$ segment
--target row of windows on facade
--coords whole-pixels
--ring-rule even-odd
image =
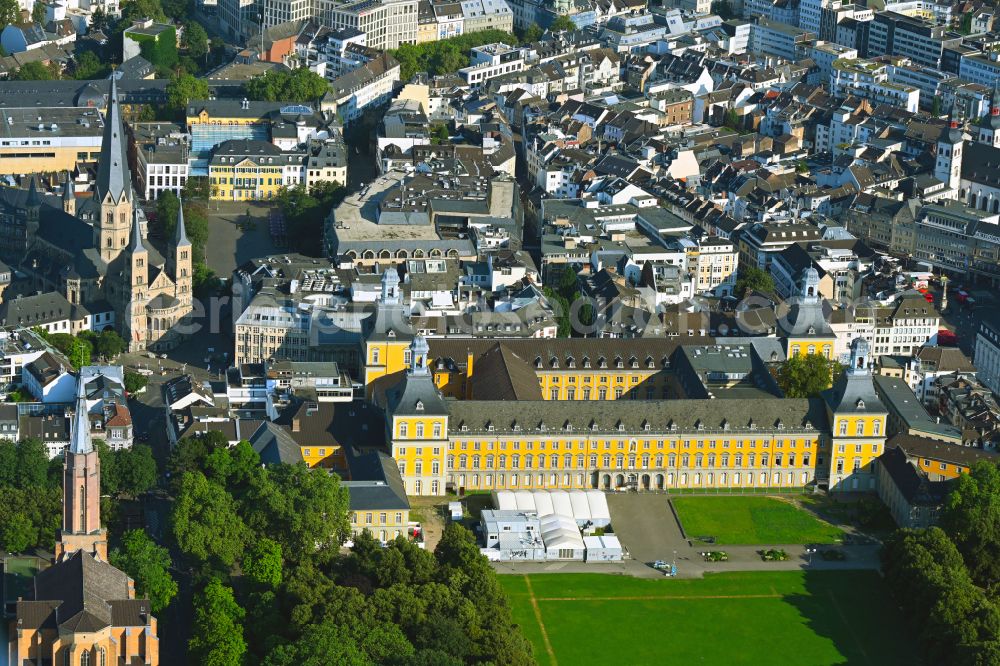
[[[378,525],[386,525],[388,520],[388,512],[380,512],[378,518]],[[374,524],[374,512],[366,512],[365,515],[364,525],[370,525]],[[359,512],[353,512],[351,518],[352,524],[359,524]],[[395,512],[395,524],[402,524],[402,512]]]
[[[546,469],[546,456],[528,454],[523,457],[516,454],[510,456],[510,468],[507,456],[449,455],[447,459],[447,469]],[[721,467],[730,467],[731,459],[736,467],[757,467],[757,455],[752,453],[745,456],[741,454],[723,454],[717,458],[715,454],[693,456],[694,467],[715,467],[721,459]],[[653,456],[645,454],[640,457],[633,455],[627,456],[628,468],[636,468],[639,461],[643,470],[649,468],[652,461],[657,468],[663,467],[665,458],[668,467],[676,467],[679,459],[681,467],[691,467],[692,458],[691,454],[674,454]],[[760,455],[760,467],[780,467],[784,466],[795,467],[798,459],[795,453],[787,455],[775,454],[773,458],[767,453]],[[626,457],[621,453],[613,457],[608,453],[600,457],[594,454],[589,457],[590,467],[596,468],[600,459],[604,468],[611,468],[613,460],[616,468],[625,468]],[[553,455],[548,457],[549,469],[559,468],[561,459],[563,469],[573,469],[574,456],[568,454],[563,456]],[[416,461],[414,465],[414,475],[423,475],[424,467],[422,461]],[[811,466],[812,456],[805,453],[800,460],[803,467]],[[438,461],[431,461],[431,474],[439,474],[441,469]],[[578,454],[575,458],[577,468],[583,468],[586,457]],[[400,475],[405,475],[407,467],[405,462],[399,462]],[[824,458],[818,457],[818,464],[822,466]],[[485,460],[485,468],[480,464]]]
[[[698,440],[666,441],[666,445],[673,449],[680,446],[686,449],[694,448],[701,449],[705,448],[714,449],[717,445],[722,448],[729,448],[732,444],[737,448],[743,448],[745,442],[748,448],[763,447],[783,448],[786,444],[790,447],[813,445],[816,441],[804,439],[794,440],[775,439],[772,443],[765,440],[743,440]],[[626,441],[600,441],[587,443],[583,441],[574,441],[566,440],[561,446],[567,450],[582,449],[586,446],[623,449],[626,445]],[[461,441],[451,441],[448,448],[453,451],[457,448],[466,448],[470,446],[477,451],[483,446],[488,450],[493,450],[495,442]],[[546,439],[534,443],[524,442],[525,448],[538,448],[545,451],[547,445]],[[497,449],[504,445],[518,451],[522,445],[520,441],[498,442]],[[633,440],[628,443],[628,452],[637,452],[640,443]],[[655,443],[651,440],[642,441],[642,448],[648,450]],[[398,455],[403,455],[408,449],[404,446],[398,446],[396,450]],[[656,448],[664,448],[666,440],[655,440]],[[420,447],[414,447],[417,457],[422,456],[424,450]],[[560,441],[552,441],[552,450],[560,449]],[[436,446],[433,450],[434,455],[439,455],[440,449]],[[857,450],[861,452],[862,444],[856,444]],[[844,444],[837,447],[842,449]],[[871,446],[877,447],[877,443]]]

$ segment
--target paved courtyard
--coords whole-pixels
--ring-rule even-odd
[[[272,205],[244,202],[210,202],[206,211],[208,217],[209,237],[206,248],[206,259],[209,267],[221,278],[229,278],[232,272],[237,266],[250,259],[283,252],[284,248],[275,247],[269,234],[268,217]],[[252,221],[250,225],[246,225],[246,213],[249,208]]]

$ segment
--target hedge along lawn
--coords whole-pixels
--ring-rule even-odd
[[[605,574],[571,574],[499,575],[499,580],[508,593],[515,621],[535,647],[535,656],[541,666],[570,666],[613,663],[641,666],[647,664],[798,664],[812,666],[917,663],[911,636],[879,575],[869,571],[781,571],[707,574],[704,579],[641,579]]]
[[[843,536],[843,532],[838,528],[817,518],[787,501],[768,497],[727,496],[723,497],[693,497],[675,498],[671,500],[686,534],[690,538],[709,536],[715,537],[717,544],[740,545],[751,545],[825,543],[838,543]]]

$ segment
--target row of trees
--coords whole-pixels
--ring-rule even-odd
[[[322,241],[323,225],[331,210],[345,198],[347,191],[339,182],[320,182],[307,190],[305,186],[297,186],[281,189],[276,199],[278,206],[285,215],[289,240],[297,251],[310,256],[319,256],[322,252]]]
[[[543,287],[543,293],[552,307],[556,310],[558,326],[557,337],[571,337],[573,333],[573,324],[572,305],[578,299],[585,298],[579,287],[577,271],[571,266],[567,265],[559,276],[558,281],[554,287]],[[587,302],[579,307],[578,318],[581,324],[588,325],[593,323],[595,315],[594,309],[591,303]]]
[[[62,458],[56,458],[50,461],[44,443],[36,438],[25,438],[16,443],[10,440],[0,440],[0,550],[22,552],[33,547],[51,549],[61,522],[62,496]],[[111,451],[102,440],[96,440],[102,467],[102,493],[114,498],[126,496],[134,497],[150,489],[156,482],[156,465],[149,447],[139,443],[131,449]]]
[[[511,44],[517,43],[515,36],[499,29],[468,33],[447,39],[419,44],[404,44],[389,53],[400,63],[400,79],[406,81],[419,72],[426,72],[430,75],[453,74],[470,63],[470,48],[496,42]]]
[[[88,330],[82,331],[75,336],[65,333],[49,333],[43,328],[37,327],[33,330],[55,348],[64,354],[74,368],[78,369],[95,361],[110,361],[127,350],[127,344],[121,336],[114,330],[109,328],[99,333]]]
[[[300,464],[261,467],[259,457],[246,441],[230,448],[218,434],[182,440],[168,462],[175,500],[171,521],[173,537],[195,575],[193,630],[188,646],[191,663],[235,666],[253,662],[275,666],[298,664],[388,664],[455,665],[473,663],[533,664],[529,645],[513,625],[504,594],[468,530],[450,525],[434,555],[400,538],[384,549],[368,535],[357,538],[351,556],[340,555],[339,546],[350,534],[348,495],[335,475]]]
[[[1000,663],[1000,604],[996,598],[1000,580],[1000,467],[990,462],[979,462],[956,480],[944,504],[940,528],[898,530],[885,542],[882,554],[883,569],[897,599],[916,629],[929,663],[979,666]]]

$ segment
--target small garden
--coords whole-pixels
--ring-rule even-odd
[[[728,553],[724,551],[708,551],[700,553],[706,562],[727,562],[729,559]]]

